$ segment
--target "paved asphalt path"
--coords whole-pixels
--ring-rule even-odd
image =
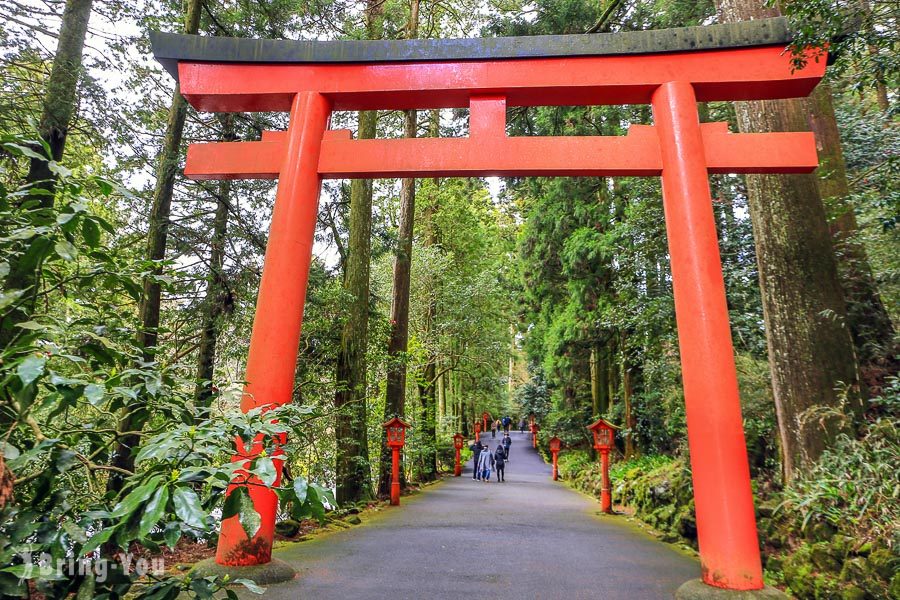
[[[292,564],[300,573],[292,582],[269,586],[264,598],[274,600],[395,600],[399,599],[544,600],[651,600],[670,599],[681,583],[700,575],[699,563],[624,522],[625,517],[599,516],[599,503],[551,480],[551,469],[531,447],[529,434],[514,433],[505,483],[473,481],[471,461],[460,478],[450,478],[413,497],[403,497],[399,508],[388,507],[359,526],[274,551],[275,556]],[[483,436],[492,448],[500,441]]]

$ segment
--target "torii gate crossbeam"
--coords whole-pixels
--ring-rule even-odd
[[[250,346],[242,408],[287,403],[291,397],[321,183],[324,178],[475,176],[661,176],[678,329],[703,581],[709,585],[741,591],[764,587],[729,322],[708,179],[709,173],[809,173],[818,166],[812,133],[731,134],[724,123],[698,123],[697,101],[771,99],[808,95],[824,74],[824,57],[812,57],[804,69],[794,70],[784,47],[789,40],[783,20],[623,34],[394,42],[295,42],[154,35],[154,54],[180,82],[182,95],[199,111],[290,111],[288,131],[266,132],[258,142],[191,144],[184,173],[194,179],[275,178],[279,181]],[[506,106],[629,104],[652,104],[655,125],[633,125],[623,137],[509,137],[506,132]],[[470,107],[470,129],[468,138],[353,140],[349,132],[327,129],[332,110]],[[251,565],[270,561],[277,499],[272,491],[253,485],[250,492],[263,523],[254,538],[248,540],[236,517],[223,521],[216,561],[225,565]],[[252,452],[240,452],[236,460],[252,459]]]

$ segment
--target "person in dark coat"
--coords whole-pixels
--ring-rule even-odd
[[[479,480],[481,477],[481,472],[479,468],[479,463],[480,455],[484,447],[483,446],[480,440],[477,441],[469,447],[473,454],[473,465],[474,467],[473,480]]]
[[[511,418],[507,415],[508,416],[504,416],[502,420],[502,424],[504,431],[508,433],[510,428],[511,422]]]
[[[505,450],[502,445],[498,445],[494,455],[494,460],[497,477],[498,482],[505,482]]]
[[[508,432],[505,433],[500,446],[504,449],[505,459],[507,462],[509,459],[509,451],[511,444],[511,439]]]
[[[525,433],[526,422],[524,418],[521,418],[519,422],[519,429],[521,433]]]

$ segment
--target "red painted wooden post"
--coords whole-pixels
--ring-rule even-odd
[[[254,321],[246,370],[247,384],[240,408],[246,412],[258,406],[276,406],[289,402],[293,391],[296,363],[319,198],[321,181],[317,172],[321,141],[331,113],[329,101],[316,92],[301,92],[294,97],[287,136],[287,151],[283,158]],[[252,539],[248,539],[236,515],[223,521],[216,554],[216,563],[230,566],[264,564],[270,561],[277,504],[276,493],[263,486],[253,485],[248,489],[255,508],[260,515],[262,525]],[[259,449],[239,447],[234,460],[245,462],[255,456]],[[276,485],[280,483],[282,460],[275,460],[277,474]],[[229,493],[237,486],[231,485]]]
[[[474,424],[475,438],[475,440],[477,443],[480,439],[481,426],[481,422],[476,420]]]
[[[763,579],[731,335],[706,163],[693,86],[685,81],[662,84],[653,95],[652,104],[663,164],[662,186],[682,369],[689,445],[693,477],[699,549],[704,583],[718,587],[744,590],[763,588]]]
[[[405,432],[409,425],[396,416],[382,425],[387,431],[387,444],[392,452],[392,468],[391,491],[390,504],[397,507],[400,503],[400,473],[399,469],[400,459],[400,451],[405,443]]]
[[[602,475],[601,484],[601,511],[608,514],[612,513],[611,492],[611,487],[609,473],[609,451],[614,448],[615,438],[615,427],[601,418],[587,427],[592,433],[594,441],[594,448],[599,453],[601,460],[601,471]]]
[[[392,472],[391,491],[390,504],[397,507],[400,503],[400,476],[399,472],[400,454],[400,447],[392,447]]]
[[[552,461],[553,473],[552,477],[554,481],[558,481],[558,455],[560,448],[561,444],[561,440],[557,436],[553,436],[549,441],[549,446],[552,456]]]
[[[461,476],[461,458],[460,453],[463,446],[464,436],[460,433],[456,433],[453,437],[454,443],[455,455],[454,476]]]
[[[602,477],[601,484],[601,511],[608,514],[612,514],[611,491],[611,487],[609,473],[609,450],[607,449],[600,450],[601,458]]]

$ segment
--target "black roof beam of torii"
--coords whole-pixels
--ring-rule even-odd
[[[792,39],[786,18],[780,17],[742,22],[644,31],[588,34],[452,39],[310,41],[233,38],[150,32],[153,55],[174,78],[178,79],[178,62],[294,64],[311,63],[385,63],[396,62],[493,60],[561,57],[652,54],[765,46],[788,45]]]

